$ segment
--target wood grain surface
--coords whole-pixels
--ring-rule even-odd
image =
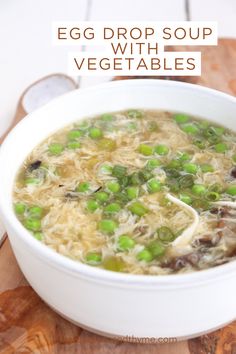
[[[26,281],[17,264],[7,238],[0,247],[0,272],[1,276],[0,287],[0,353],[9,354],[21,353],[50,354],[58,353],[100,354],[188,354],[236,354],[236,322],[210,334],[186,341],[166,344],[137,344],[121,342],[96,335],[80,328],[63,319],[46,305],[36,294]],[[203,85],[236,95],[236,40],[228,39],[221,39],[217,47],[202,47],[191,48],[191,50],[202,50],[202,77],[178,78],[181,80]],[[24,112],[18,112],[17,118],[21,118]],[[185,47],[178,47],[178,50],[189,49]],[[175,79],[170,76],[165,79]]]

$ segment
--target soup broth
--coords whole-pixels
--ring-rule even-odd
[[[109,270],[137,274],[159,275],[189,272],[208,268],[233,260],[236,255],[236,134],[207,120],[199,119],[180,113],[152,110],[131,110],[105,114],[76,122],[53,134],[35,148],[25,161],[16,178],[13,196],[15,212],[18,218],[36,239],[63,255],[77,261]]]

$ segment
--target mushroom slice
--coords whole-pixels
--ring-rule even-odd
[[[172,246],[172,247],[176,248],[187,247],[185,246],[190,246],[191,240],[192,242],[193,235],[199,223],[199,216],[197,212],[191,207],[177,198],[168,193],[167,196],[168,199],[175,204],[183,208],[190,213],[193,218],[193,221],[190,226],[183,231],[181,235],[180,235],[173,241]]]

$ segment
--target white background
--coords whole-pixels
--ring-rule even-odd
[[[107,0],[0,0],[0,102],[0,135],[3,133],[13,118],[18,99],[23,90],[33,82],[45,75],[58,72],[66,72],[68,47],[52,47],[51,42],[51,21],[105,20],[137,20],[148,21],[195,20],[218,21],[220,37],[236,37],[236,0]],[[77,79],[82,88],[109,79],[100,77],[83,77]]]

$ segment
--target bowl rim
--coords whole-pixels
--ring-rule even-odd
[[[33,251],[37,258],[42,259],[55,268],[60,269],[77,277],[82,277],[99,282],[111,282],[115,285],[119,286],[133,286],[131,285],[150,287],[191,287],[195,285],[217,281],[221,278],[231,277],[236,274],[236,261],[231,261],[225,264],[199,271],[195,271],[190,273],[163,275],[145,275],[125,273],[120,273],[97,268],[71,259],[58,253],[39,241],[32,237],[29,231],[25,229],[16,216],[12,208],[7,212],[4,207],[4,201],[0,199],[0,210],[3,223],[10,224],[19,238],[25,248]],[[111,89],[115,87],[144,85],[169,87],[174,86],[181,88],[185,87],[196,92],[206,93],[216,97],[226,99],[232,102],[236,105],[236,98],[220,91],[198,85],[171,80],[151,79],[130,79],[128,80],[112,81],[96,85],[86,88],[79,88],[54,99],[48,103],[28,115],[13,128],[4,141],[0,150],[0,160],[7,152],[9,142],[13,135],[17,134],[19,127],[24,123],[27,127],[27,122],[37,111],[37,114],[42,113],[46,110],[48,106],[55,105],[65,97],[76,93],[78,95],[88,94],[98,89]],[[14,241],[9,240],[12,242],[14,250]]]

